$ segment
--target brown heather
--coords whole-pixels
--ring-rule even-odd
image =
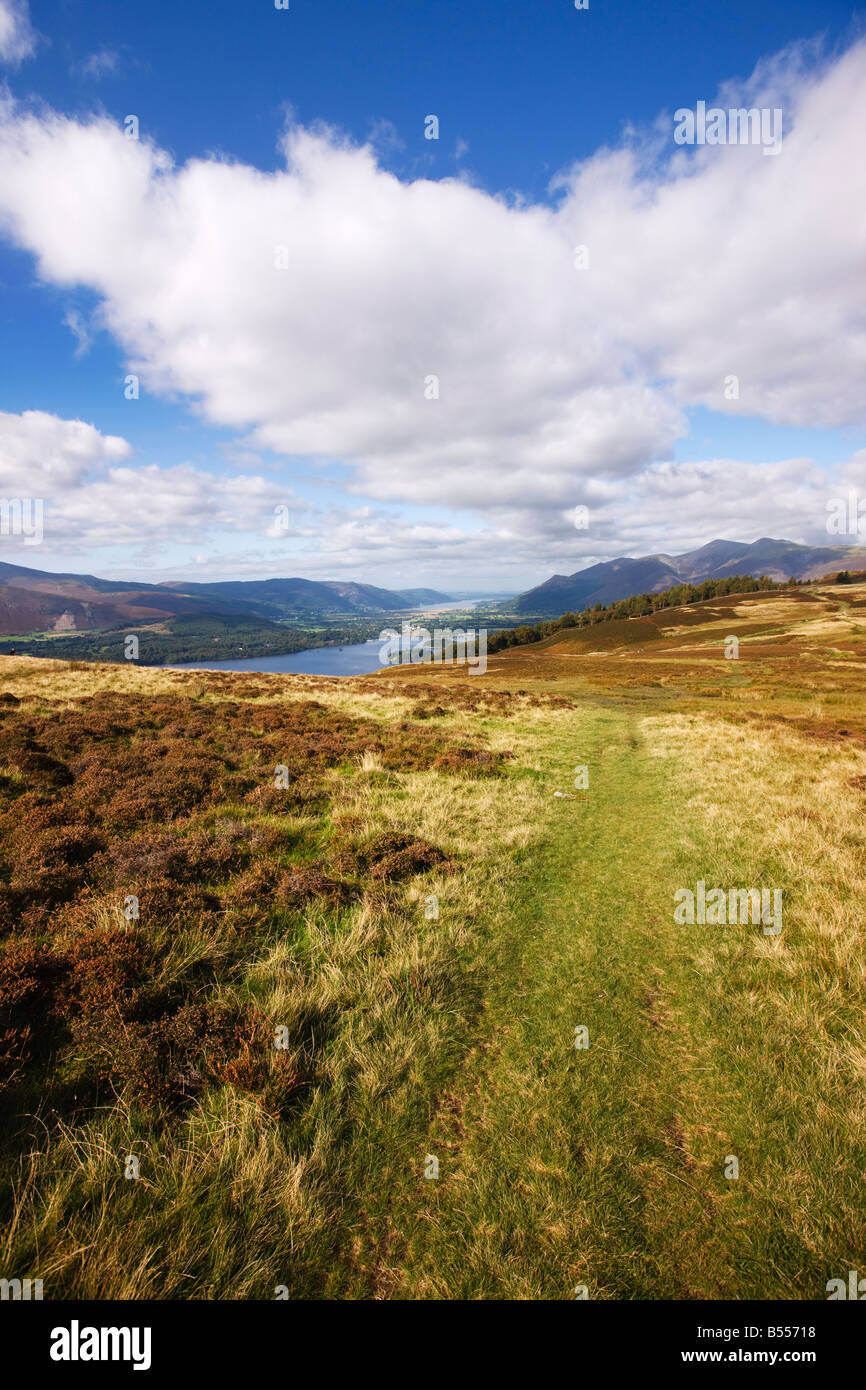
[[[121,1094],[153,1108],[190,1102],[209,1084],[234,1084],[266,1098],[297,1087],[273,1076],[267,1053],[268,1028],[257,1008],[220,1003],[224,969],[245,950],[245,934],[275,913],[287,919],[315,904],[338,910],[362,898],[365,882],[411,877],[448,862],[442,852],[409,832],[376,835],[350,857],[351,876],[340,876],[347,848],[341,839],[328,860],[330,806],[343,778],[365,757],[386,773],[449,766],[440,736],[409,723],[402,730],[330,709],[318,700],[249,704],[269,688],[216,678],[214,684],[233,698],[203,701],[173,693],[139,698],[104,690],[49,710],[11,695],[0,703],[0,837],[0,1032],[5,1046],[4,1088],[21,1087],[33,1071],[50,1101],[68,1107],[70,1077],[76,1098],[93,1107]],[[224,945],[180,972],[170,964],[177,934],[201,930],[209,920]],[[123,907],[132,895],[138,900],[139,919],[127,920]],[[273,785],[277,765],[289,769],[288,789]],[[454,771],[476,756],[461,748],[453,756]]]

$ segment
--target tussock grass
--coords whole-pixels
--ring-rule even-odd
[[[152,989],[207,1003],[223,1019],[243,1019],[232,1054],[215,1065],[181,1109],[149,1100],[117,1076],[90,1094],[88,1050],[61,1040],[22,1090],[16,1083],[3,1098],[12,1127],[2,1166],[3,1271],[38,1270],[48,1297],[269,1298],[284,1283],[294,1297],[371,1295],[382,1288],[382,1232],[373,1216],[384,1171],[420,1171],[426,1122],[439,1084],[455,1069],[483,1000],[486,938],[506,904],[519,856],[540,833],[537,776],[519,760],[532,744],[493,703],[472,728],[473,745],[518,754],[505,775],[461,776],[438,770],[429,761],[467,734],[459,705],[440,714],[425,768],[400,767],[399,758],[367,749],[321,772],[321,809],[288,817],[242,803],[216,801],[191,810],[172,833],[213,859],[212,845],[248,844],[267,873],[251,902],[235,894],[243,876],[206,882],[222,904],[217,912],[189,913],[182,882],[164,915],[131,929],[116,901],[86,895],[71,902],[77,940],[114,942],[119,933],[147,945]],[[446,864],[396,883],[361,883],[355,901],[337,908],[320,897],[288,909],[260,894],[281,868],[326,859],[341,842],[363,842],[389,831],[442,848]],[[374,717],[414,747],[416,725],[403,718],[417,696],[365,694],[355,701],[343,685],[305,682],[302,697],[355,720]],[[176,690],[172,674],[88,667],[63,692],[63,708],[74,714],[91,694],[119,690],[141,701]],[[110,844],[141,845],[148,864],[171,864],[166,836],[142,840],[134,822]],[[21,695],[57,690],[40,667],[17,678]],[[235,678],[210,704],[241,698],[246,678]],[[111,1062],[117,1042],[111,1028],[98,1049]],[[140,1160],[140,1179],[123,1177],[128,1153]],[[287,1029],[289,1049],[277,1051],[271,1042],[277,1026]],[[296,691],[275,700],[247,700],[290,708],[300,697]],[[434,896],[439,916],[427,915]]]

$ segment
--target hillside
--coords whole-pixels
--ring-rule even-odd
[[[29,633],[86,631],[139,626],[197,614],[222,616],[227,619],[245,617],[281,623],[286,620],[369,615],[406,610],[424,602],[446,601],[449,596],[430,589],[394,591],[356,583],[308,581],[300,578],[204,583],[172,581],[157,585],[107,580],[84,574],[48,572],[0,562],[0,633],[21,636]]]
[[[415,600],[404,593],[355,582],[314,581],[298,578],[277,578],[260,581],[222,581],[203,584],[172,582],[165,587],[198,597],[242,604],[247,611],[276,620],[307,616],[387,613],[415,607]],[[434,601],[445,601],[449,597],[434,590],[421,592],[435,595]]]
[[[7,1277],[39,1269],[48,1297],[273,1299],[278,1287],[294,1298],[572,1299],[581,1286],[590,1299],[822,1299],[828,1279],[866,1265],[862,1219],[864,1014],[866,714],[866,583],[718,598],[493,654],[485,676],[429,665],[348,680],[145,669],[0,657],[0,1036],[0,1202],[11,1217],[2,1246]],[[681,922],[674,904],[698,885],[780,893],[778,921]],[[141,1180],[124,1179],[131,1155]]]
[[[862,568],[866,562],[866,550],[859,547],[809,547],[786,541],[763,538],[751,544],[717,539],[696,550],[676,556],[663,554],[601,562],[568,576],[557,575],[508,603],[506,611],[535,616],[556,615],[598,603],[605,604],[636,594],[657,592],[682,582],[691,582],[737,574],[765,575],[775,580],[820,578],[832,570]]]
[[[70,632],[134,626],[168,620],[174,617],[215,612],[227,616],[240,615],[244,610],[241,605],[229,601],[216,602],[169,591],[158,586],[103,580],[90,575],[56,574],[0,562],[0,633],[20,635],[36,632]]]

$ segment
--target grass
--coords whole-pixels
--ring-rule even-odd
[[[816,790],[802,782],[810,750],[690,718],[638,717],[596,708],[583,715],[580,751],[591,767],[590,789],[574,802],[559,801],[550,835],[499,943],[488,1006],[462,1084],[446,1097],[429,1131],[429,1150],[442,1158],[438,1183],[405,1185],[396,1226],[410,1232],[398,1292],[409,1298],[567,1298],[583,1287],[588,1297],[621,1299],[816,1298],[839,1272],[863,1264],[863,985],[863,833],[828,836],[862,794],[847,789],[848,773],[864,769],[864,753],[841,752],[825,759],[824,780],[833,790],[810,825],[800,824]],[[679,927],[672,920],[673,893],[705,873],[709,883],[782,885],[788,905],[783,937],[772,940],[751,926]],[[550,782],[567,782],[571,740],[550,745]],[[744,769],[764,794],[745,824],[741,780]],[[574,1049],[574,1028],[589,1028],[589,1048]],[[622,805],[629,805],[632,828],[624,844]],[[739,1161],[739,1178],[725,1177],[731,1155]]]
[[[824,1298],[826,1281],[864,1266],[864,838],[866,733],[861,702],[862,585],[802,598],[760,595],[683,623],[673,610],[652,645],[577,649],[572,638],[492,656],[486,677],[417,669],[348,681],[86,667],[5,658],[0,687],[19,698],[0,719],[4,815],[32,879],[2,940],[6,1017],[19,1051],[4,1093],[1,1273],[44,1278],[46,1297],[271,1298],[279,1285],[296,1298],[594,1298],[611,1299]],[[689,926],[674,922],[674,893],[703,879],[710,885],[783,889],[784,931],[766,936],[759,925]],[[130,929],[118,896],[140,875],[162,875],[152,914]],[[294,799],[282,806],[270,782],[275,761],[290,766]],[[5,892],[21,893],[20,869],[6,858]],[[80,813],[103,845],[87,857]],[[51,1007],[21,1005],[22,981]],[[740,660],[723,658],[728,634],[740,635]],[[140,1159],[139,1180],[123,1177],[127,1154]],[[576,765],[589,768],[589,788],[574,788]],[[67,876],[48,854],[66,844]],[[576,1027],[589,1029],[589,1047],[574,1047]],[[273,1048],[275,1028],[286,1028],[287,1050]]]
[[[332,707],[291,699],[181,701],[174,681],[165,696],[145,672],[134,713],[106,698],[67,690],[49,718],[42,674],[36,670],[38,695],[4,715],[3,750],[10,772],[33,745],[50,746],[57,767],[75,774],[61,797],[71,822],[82,798],[104,844],[87,878],[51,879],[62,901],[37,903],[57,831],[33,828],[46,800],[23,779],[9,779],[10,817],[42,857],[26,885],[8,860],[9,888],[26,903],[26,929],[13,930],[4,943],[7,1024],[16,1025],[21,1063],[7,1080],[3,1268],[39,1268],[52,1297],[270,1297],[283,1282],[298,1296],[319,1296],[329,1287],[330,1269],[349,1260],[350,1286],[364,1292],[377,1277],[352,1256],[345,1229],[357,1175],[372,1171],[382,1134],[417,1143],[438,1078],[455,1066],[479,1003],[475,917],[488,890],[476,841],[500,835],[499,897],[515,872],[514,857],[535,835],[532,776],[468,775],[436,767],[462,730],[453,718],[410,722],[383,718],[378,695],[352,703],[334,683]],[[62,979],[45,1006],[45,1028],[16,1008],[15,985],[43,983],[21,951],[43,947]],[[144,951],[147,990],[156,991],[159,1033],[142,1010],[136,976],[102,987],[121,946]],[[286,815],[270,782],[274,764],[285,760],[295,782],[317,776],[309,809]],[[383,839],[437,849],[441,865],[415,873],[402,848],[369,862],[369,846]],[[226,801],[210,772],[223,776],[231,758],[253,788]],[[510,752],[507,718],[483,720],[486,750]],[[125,936],[120,906],[128,889],[141,896],[142,920]],[[271,891],[282,874],[313,889],[292,902]],[[190,1008],[208,1004],[217,1018],[196,1018],[192,1042],[178,1028]],[[99,741],[98,780],[88,783],[87,731]],[[217,898],[217,910],[203,912],[189,900],[193,887]],[[329,885],[347,882],[353,890],[340,908],[329,900]],[[140,1159],[139,1181],[123,1177],[128,1153]],[[250,850],[237,865],[222,850],[227,843]],[[288,1052],[272,1047],[277,1026],[287,1029]],[[91,948],[98,950],[98,993],[88,969]],[[433,893],[441,904],[438,918],[426,914]],[[84,737],[83,766],[69,755]],[[177,1071],[188,1079],[185,1095],[177,1092]],[[250,687],[235,678],[227,694]]]

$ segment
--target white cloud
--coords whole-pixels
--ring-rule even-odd
[[[95,467],[125,459],[131,454],[131,445],[120,437],[102,435],[94,426],[78,420],[64,420],[41,411],[27,411],[19,415],[0,411],[0,487],[6,495],[45,496],[50,488],[71,489],[82,484]]]
[[[291,128],[284,140],[285,167],[272,174],[210,156],[176,168],[167,153],[100,118],[88,123],[0,105],[0,227],[34,254],[46,282],[96,292],[101,322],[115,335],[146,391],[186,396],[206,420],[244,435],[240,448],[350,465],[350,488],[377,503],[411,502],[484,513],[486,529],[402,527],[371,509],[305,520],[310,561],[396,565],[411,548],[414,564],[500,560],[502,565],[577,568],[582,561],[665,546],[687,548],[717,534],[806,536],[825,479],[806,459],[757,466],[726,459],[682,466],[669,462],[674,443],[688,428],[683,408],[696,404],[794,426],[839,426],[862,420],[866,333],[866,181],[861,145],[866,119],[866,45],[861,43],[837,60],[816,65],[815,52],[795,48],[721,94],[725,105],[782,105],[784,144],[776,158],[742,145],[680,150],[672,142],[672,114],[618,150],[605,150],[560,176],[553,205],[508,202],[458,180],[402,182],[379,166],[373,147],[354,147],[329,128]],[[564,515],[579,501],[591,505],[597,530],[573,540]],[[226,504],[224,484],[214,480],[214,518]],[[588,246],[589,268],[575,269],[576,245]],[[739,399],[725,399],[725,378],[738,377]],[[182,515],[166,495],[169,519],[182,528]],[[436,377],[439,399],[425,399],[425,383]],[[275,265],[277,247],[285,248],[287,269]]]
[[[746,540],[766,534],[817,544],[839,543],[825,529],[827,501],[858,485],[866,502],[866,451],[860,451],[829,474],[806,458],[752,464],[730,459],[652,464],[629,479],[587,480],[578,498],[589,508],[589,528],[576,531],[569,512],[526,508],[518,501],[478,527],[449,520],[414,520],[374,504],[313,509],[274,478],[251,473],[220,477],[192,465],[133,465],[131,445],[121,437],[103,435],[92,425],[31,410],[20,415],[0,413],[0,496],[43,498],[45,505],[45,550],[72,557],[95,547],[136,559],[124,573],[140,577],[251,577],[300,573],[312,578],[362,578],[387,585],[415,583],[465,587],[467,575],[477,575],[483,587],[528,588],[554,571],[570,573],[588,564],[623,554],[686,551],[717,535]],[[166,548],[188,546],[195,562],[165,568]],[[99,571],[119,572],[116,560]],[[32,549],[23,562],[40,563]]]
[[[782,107],[783,143],[779,155],[768,158],[757,145],[704,146],[647,168],[641,164],[641,149],[602,153],[565,177],[563,215],[590,249],[591,269],[585,276],[587,311],[633,347],[636,369],[652,378],[670,379],[677,400],[794,426],[839,426],[864,419],[862,383],[866,364],[866,179],[862,149],[866,110],[866,44],[861,42],[838,60],[806,75],[802,46],[760,68],[742,92],[727,86],[719,102],[726,107]],[[723,387],[729,374],[738,376],[739,399],[726,400]]]
[[[519,212],[459,182],[403,184],[378,168],[371,150],[344,147],[328,132],[295,131],[286,139],[287,171],[275,175],[205,159],[175,171],[165,153],[126,138],[113,125],[9,113],[0,133],[0,210],[15,237],[34,251],[46,280],[89,286],[103,298],[103,320],[124,346],[146,389],[194,397],[209,421],[252,431],[252,443],[292,456],[342,457],[356,466],[358,487],[375,497],[413,497],[479,505],[532,488],[555,502],[567,499],[575,473],[627,473],[648,458],[661,457],[684,427],[680,415],[658,391],[624,378],[621,352],[603,352],[576,296],[568,247],[549,208]],[[275,268],[275,247],[287,247],[288,269]],[[426,399],[425,387],[438,377],[439,399]]]
[[[113,50],[101,49],[90,55],[81,65],[80,70],[83,76],[99,81],[104,76],[113,74],[117,71],[119,63],[119,54]]]
[[[84,317],[76,308],[69,308],[64,315],[63,322],[76,339],[77,344],[74,356],[79,357],[87,353],[92,342],[92,337],[89,326]]]
[[[525,590],[556,572],[570,574],[593,563],[625,555],[680,554],[719,537],[749,542],[765,535],[817,546],[858,543],[857,537],[827,533],[827,501],[848,496],[848,488],[857,486],[866,513],[866,450],[828,472],[806,458],[753,463],[721,458],[692,463],[651,465],[631,479],[588,483],[580,495],[589,512],[587,530],[576,530],[572,513],[543,512],[520,506],[497,513],[494,519],[474,528],[449,520],[414,520],[377,506],[333,507],[296,516],[281,542],[228,547],[216,536],[213,550],[191,565],[155,570],[151,578],[192,577],[195,568],[216,579],[300,574],[315,579],[361,579],[393,587],[427,583],[437,588],[464,587],[474,579],[481,589]]]
[[[36,37],[30,23],[27,0],[0,0],[0,61],[15,65],[31,55],[35,51]]]
[[[186,463],[166,468],[153,463],[131,467],[132,447],[124,438],[103,435],[90,423],[67,420],[36,410],[18,415],[0,412],[0,495],[9,498],[41,498],[45,506],[45,547],[79,550],[89,546],[125,546],[153,541],[198,544],[218,533],[235,532],[264,534],[273,521],[275,506],[286,505],[299,517],[308,509],[278,481],[249,474],[220,477]]]

